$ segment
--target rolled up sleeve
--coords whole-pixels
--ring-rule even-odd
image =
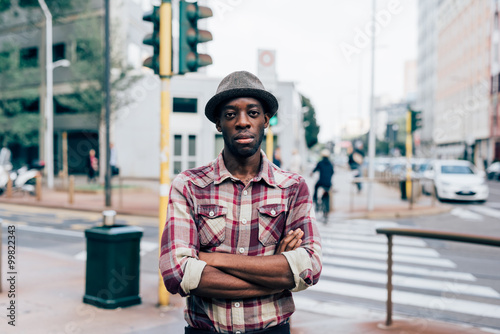
[[[159,264],[160,270],[166,289],[173,294],[179,293],[182,297],[189,295],[190,291],[197,288],[200,281],[202,272],[206,264],[205,262],[199,260],[198,255],[199,246],[198,237],[198,232],[193,217],[192,201],[189,195],[189,190],[187,187],[187,180],[184,179],[181,174],[173,180],[169,198],[166,222],[161,241],[161,248]]]
[[[321,241],[315,218],[311,197],[307,186],[303,178],[298,187],[297,193],[290,205],[291,209],[289,215],[290,226],[288,230],[295,230],[299,228],[304,232],[302,239],[303,241],[300,247],[292,251],[282,253],[286,258],[293,274],[295,285],[290,291],[295,292],[304,290],[318,282],[322,268],[321,255],[322,257]]]

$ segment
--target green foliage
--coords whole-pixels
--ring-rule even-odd
[[[6,11],[6,10],[10,9],[11,1],[12,0],[0,0],[0,12]]]
[[[308,148],[313,147],[318,141],[318,135],[320,130],[320,126],[317,123],[316,119],[315,110],[310,100],[306,96],[301,95],[302,107],[306,110],[303,116],[303,122],[305,130],[305,134],[306,144]]]
[[[38,113],[26,111],[30,105],[37,102],[37,97],[31,97],[33,98],[6,100],[0,100],[0,145],[5,146],[12,144],[20,144],[26,146],[38,145],[38,130],[40,122]]]

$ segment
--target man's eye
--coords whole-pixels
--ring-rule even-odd
[[[259,115],[259,111],[257,110],[250,110],[249,113],[249,115],[253,116],[257,116]]]
[[[234,117],[234,113],[226,113],[225,116],[225,118],[230,118]]]

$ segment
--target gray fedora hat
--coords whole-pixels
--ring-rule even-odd
[[[263,105],[265,112],[269,114],[271,118],[276,114],[278,107],[278,102],[275,96],[269,92],[265,90],[264,86],[260,80],[254,75],[245,71],[237,71],[226,76],[221,82],[218,87],[215,95],[207,102],[205,109],[205,115],[211,122],[216,123],[216,113],[219,106],[222,102],[239,97],[251,97],[260,100]]]

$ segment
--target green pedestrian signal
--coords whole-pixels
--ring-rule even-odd
[[[199,6],[197,2],[188,2],[184,0],[179,0],[179,74],[184,74],[190,72],[196,72],[201,67],[207,66],[212,64],[212,59],[209,55],[198,53],[197,48],[198,44],[213,40],[212,35],[209,31],[198,29],[198,20],[214,16],[213,15],[212,11],[209,7]]]
[[[149,22],[153,22],[153,33],[146,35],[143,40],[143,44],[153,46],[154,51],[152,56],[146,59],[143,63],[144,66],[153,69],[155,74],[159,74],[159,63],[160,43],[159,39],[160,19],[160,6],[154,6],[153,10],[146,12],[143,16],[143,20]]]

